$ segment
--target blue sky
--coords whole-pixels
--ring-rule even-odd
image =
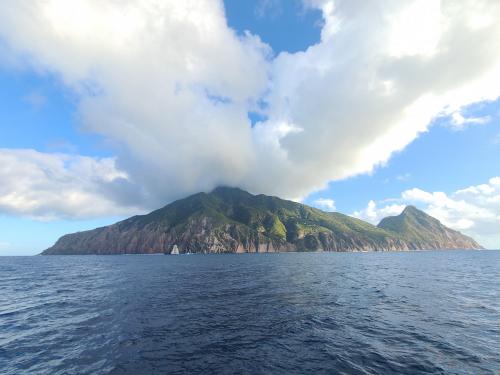
[[[330,183],[328,189],[311,194],[304,202],[312,204],[318,197],[329,197],[335,199],[337,208],[342,212],[350,213],[363,207],[369,199],[380,200],[397,196],[404,190],[416,186],[421,186],[428,190],[450,192],[467,186],[480,184],[499,173],[500,147],[500,100],[470,106],[466,111],[469,116],[478,117],[491,116],[491,121],[483,125],[471,126],[462,130],[457,130],[450,126],[450,118],[440,118],[435,120],[430,131],[423,134],[405,149],[393,156],[387,164],[378,168],[372,173]],[[225,0],[228,24],[242,34],[246,29],[260,36],[262,40],[271,45],[275,53],[303,51],[320,40],[321,13],[317,10],[305,10],[300,1],[257,1],[253,0],[233,1]]]
[[[336,96],[335,90],[306,84],[316,81],[314,76],[299,82],[301,91],[288,87],[288,80],[312,73],[303,66],[322,66],[332,59],[341,61],[359,48],[354,39],[351,45],[342,32],[327,33],[328,27],[336,24],[327,1],[310,2],[270,0],[225,0],[223,14],[214,11],[214,19],[226,18],[220,27],[221,38],[234,53],[224,60],[207,61],[215,68],[193,84],[190,76],[175,84],[178,91],[202,87],[228,100],[209,107],[204,115],[222,123],[244,123],[246,116],[251,118],[258,155],[266,154],[266,143],[258,143],[277,133],[280,147],[286,148],[288,160],[304,160],[321,148],[327,137],[331,136],[331,149],[353,151],[352,160],[344,161],[344,154],[328,155],[328,147],[296,168],[303,174],[288,172],[278,157],[269,161],[269,177],[262,171],[264,183],[256,183],[246,177],[247,161],[253,152],[241,133],[211,125],[210,135],[221,131],[212,149],[195,139],[174,155],[186,155],[174,163],[166,150],[189,143],[192,119],[184,117],[183,112],[169,114],[164,118],[149,103],[162,89],[149,96],[128,98],[121,85],[120,98],[112,91],[128,79],[131,91],[140,91],[141,84],[126,76],[116,81],[105,64],[120,64],[110,60],[89,60],[90,69],[67,68],[67,62],[60,63],[43,44],[35,41],[35,35],[17,35],[6,26],[0,30],[1,45],[9,58],[0,59],[0,148],[5,151],[0,170],[18,169],[21,177],[0,191],[0,255],[26,255],[39,253],[63,234],[109,224],[134,213],[143,212],[198,190],[207,190],[218,184],[236,185],[254,191],[302,199],[305,203],[350,214],[376,223],[385,214],[395,214],[406,204],[415,204],[453,227],[478,238],[489,247],[500,247],[500,238],[494,228],[500,228],[499,187],[495,178],[500,175],[500,100],[495,92],[464,99],[452,110],[451,98],[429,123],[418,124],[419,134],[395,147],[388,155],[363,156],[367,160],[359,165],[356,140],[367,147],[371,139],[363,139],[363,125],[369,134],[373,121],[360,115],[364,107],[344,111],[358,122],[358,133],[350,132],[349,121],[334,132],[336,113],[330,111],[342,97]],[[40,186],[48,190],[53,182],[39,180],[37,168],[61,185],[61,189],[76,189],[69,199],[78,199],[88,193],[98,194],[104,208],[84,210],[57,200],[53,195],[37,195]],[[98,102],[85,86],[89,70],[100,85],[108,89]],[[300,112],[308,90],[317,97],[318,114]],[[175,168],[196,171],[199,160],[207,163],[199,169],[216,168],[212,175],[182,176]],[[341,1],[338,12],[346,11],[339,25],[356,29],[346,14],[363,14],[363,9],[348,9]],[[342,70],[324,78],[324,87],[342,85]],[[139,133],[125,134],[125,129],[136,129],[151,119],[147,137]],[[24,174],[24,162],[28,157],[44,159],[48,154],[51,161],[37,162]],[[79,51],[67,50],[81,60],[93,55],[86,44]],[[241,142],[230,155],[223,155],[225,136],[233,143]],[[447,83],[450,87],[429,88],[429,92],[453,91],[462,86]],[[132,110],[120,106],[129,100],[145,102]],[[148,142],[155,138],[163,138],[158,154]],[[156,168],[151,176],[142,167],[148,161]],[[12,151],[33,150],[36,154],[15,153],[15,159],[9,159]],[[248,78],[237,69],[238,62],[248,68]],[[173,124],[167,130],[155,128],[170,120]],[[331,39],[335,41],[331,56],[326,48]],[[386,102],[376,102],[373,113],[379,114],[378,106],[383,107]],[[17,13],[19,28],[23,25],[23,13]],[[235,78],[228,83],[220,77],[226,74]],[[49,207],[37,202],[44,199],[54,203]],[[281,78],[288,70],[294,73],[288,78]],[[205,102],[199,100],[197,108],[205,108]],[[297,139],[308,147],[297,148]],[[307,136],[312,129],[317,132],[314,138]],[[390,132],[379,125],[381,135]],[[65,176],[58,176],[48,167],[61,172]],[[478,60],[470,63],[473,68],[480,65]],[[232,32],[239,36],[233,40],[228,35]],[[275,165],[284,175],[275,174]],[[122,178],[120,170],[131,177]],[[311,125],[302,119],[311,117]],[[346,67],[345,75],[354,74]],[[136,198],[138,190],[146,192]],[[57,164],[61,154],[64,162]]]
[[[312,45],[319,42],[321,30],[320,26],[322,22],[321,12],[317,9],[306,9],[301,2],[296,0],[284,1],[275,0],[261,1],[250,0],[232,1],[224,1],[228,25],[234,29],[241,35],[247,30],[259,36],[263,41],[271,46],[275,54],[285,51],[291,53],[305,50]]]
[[[110,153],[104,148],[99,146],[99,137],[86,132],[82,131],[78,120],[76,99],[68,89],[64,87],[56,76],[49,74],[42,74],[25,69],[11,69],[4,67],[0,72],[0,120],[2,125],[2,147],[23,148],[32,148],[47,152],[78,152],[94,155],[106,155]]]
[[[398,196],[401,191],[417,186],[433,191],[452,192],[471,185],[478,185],[488,180],[498,168],[498,160],[500,160],[500,144],[497,140],[500,128],[500,122],[498,116],[499,101],[496,101],[485,106],[479,113],[483,116],[488,115],[494,117],[490,123],[458,131],[450,128],[448,119],[437,120],[429,132],[423,134],[405,149],[393,156],[387,164],[378,168],[371,174],[365,174],[342,181],[329,183],[329,189],[312,194],[307,200],[311,203],[318,197],[327,196],[335,197],[338,209],[342,212],[350,212],[354,209],[358,209],[367,202],[360,201],[359,196],[368,199],[380,200]]]

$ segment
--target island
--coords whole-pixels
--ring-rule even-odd
[[[317,251],[349,252],[354,251],[391,251],[447,249],[483,249],[474,239],[445,226],[439,221],[413,206],[407,206],[400,215],[385,218],[376,226],[356,218],[336,212],[327,212],[296,202],[262,194],[254,195],[238,188],[220,187],[209,193],[200,193],[178,200],[148,214],[135,216],[106,227],[64,235],[51,247],[42,252],[43,255],[124,254],[168,254],[175,248],[177,253],[235,253]]]

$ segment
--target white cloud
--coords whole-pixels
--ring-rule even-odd
[[[491,49],[500,33],[500,24],[484,22],[480,28],[468,28],[466,21],[480,11],[500,15],[500,5],[495,2],[460,3],[443,1],[440,6],[431,5],[432,17],[422,11],[413,13],[409,24],[394,21],[414,7],[415,2],[409,1],[380,2],[338,1],[317,1],[308,3],[323,10],[325,21],[321,42],[300,53],[282,53],[273,61],[271,87],[266,98],[269,104],[269,121],[257,124],[254,134],[260,147],[260,175],[271,176],[272,186],[268,187],[258,178],[248,183],[254,189],[265,188],[279,194],[287,194],[294,188],[294,196],[300,196],[325,185],[326,180],[346,178],[357,174],[369,172],[375,167],[386,162],[394,152],[402,149],[428,128],[434,118],[452,115],[471,103],[498,98],[500,91],[495,85],[500,82],[500,53]],[[440,23],[421,41],[405,50],[395,50],[389,42],[393,36],[401,36],[398,25],[405,28],[404,33],[418,36],[430,21]],[[302,131],[273,138],[273,149],[264,134],[272,133],[277,126],[284,122],[292,124]]]
[[[407,181],[411,178],[411,174],[409,173],[404,173],[406,174],[401,174],[396,176],[396,180],[403,182]]]
[[[333,199],[323,198],[319,198],[313,201],[313,205],[321,209],[328,211],[335,211],[336,209],[335,202]]]
[[[303,52],[282,53],[272,60],[269,48],[250,33],[239,38],[227,25],[222,2],[217,0],[126,0],[119,2],[92,0],[35,0],[28,2],[5,0],[0,15],[0,36],[7,42],[9,57],[14,53],[34,69],[56,75],[79,96],[79,115],[85,128],[110,140],[115,146],[117,168],[126,172],[131,184],[142,187],[128,196],[133,202],[151,208],[188,194],[222,185],[236,185],[251,191],[297,198],[325,186],[327,182],[371,171],[428,129],[434,117],[455,115],[469,104],[500,97],[500,22],[500,4],[496,1],[388,1],[380,2],[307,0],[305,4],[323,11],[324,23],[320,42]],[[248,119],[248,111],[261,110],[268,118],[252,128]]]
[[[116,168],[114,158],[94,158],[61,154],[47,154],[29,150],[20,150],[0,149],[0,212],[46,220],[62,217],[76,218],[81,217],[85,218],[112,215],[124,215],[137,212],[139,208],[128,206],[129,198],[125,196],[129,184],[126,174]],[[120,202],[120,191],[123,198]]]
[[[141,198],[151,208],[193,192],[210,189],[219,184],[235,185],[252,172],[255,157],[247,112],[266,88],[268,67],[267,59],[268,48],[252,35],[239,37],[227,26],[222,2],[206,0],[176,1],[151,0],[141,1],[105,2],[98,0],[82,1],[36,0],[28,4],[9,0],[3,4],[0,16],[0,32],[13,49],[29,57],[29,63],[37,69],[54,73],[80,95],[80,117],[86,129],[110,139],[116,146],[117,164],[141,185]]]
[[[384,206],[379,208],[374,200],[369,200],[367,207],[363,210],[359,211],[355,211],[352,216],[365,220],[374,224],[378,224],[384,217],[391,216],[399,215],[403,210],[406,206],[403,204],[388,204]]]
[[[451,115],[451,119],[450,126],[456,130],[461,130],[465,129],[468,125],[482,125],[486,124],[491,121],[491,116],[475,117],[464,117],[460,112],[456,112]]]
[[[439,219],[443,224],[472,236],[480,243],[489,248],[500,248],[500,177],[493,177],[487,183],[468,187],[449,194],[442,192],[429,192],[416,188],[404,191],[399,199],[392,199],[385,201],[396,202],[398,204],[370,201],[365,209],[354,213],[353,216],[364,219],[376,224],[384,217],[399,214],[406,205],[411,204],[419,206],[429,214]]]

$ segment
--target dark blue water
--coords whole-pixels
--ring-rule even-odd
[[[500,374],[500,251],[452,252],[281,254],[156,256],[14,257],[0,258],[0,374],[185,374],[322,374]]]

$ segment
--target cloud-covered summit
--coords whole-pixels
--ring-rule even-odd
[[[497,46],[500,35],[500,4],[496,1],[389,1],[381,2],[304,0],[305,6],[321,9],[323,16],[321,40],[303,52],[272,54],[270,48],[249,32],[241,36],[228,27],[222,2],[215,0],[133,0],[111,1],[89,0],[35,0],[28,2],[5,0],[0,17],[0,36],[7,46],[4,51],[26,67],[55,75],[79,97],[79,116],[84,127],[110,141],[116,156],[112,164],[113,172],[124,176],[114,194],[109,191],[109,181],[103,182],[98,167],[86,177],[86,192],[106,201],[105,209],[117,212],[124,207],[156,207],[187,194],[221,185],[239,186],[252,191],[297,198],[323,187],[329,181],[371,171],[426,130],[436,117],[453,115],[467,123],[460,110],[470,104],[500,97],[500,51]],[[9,212],[30,214],[20,203],[37,192],[16,191],[18,200],[9,202]],[[62,203],[50,200],[44,210],[53,214],[72,215]],[[76,178],[78,172],[62,162],[63,173],[67,179]],[[248,112],[259,112],[265,120],[251,125]],[[94,159],[94,163],[111,169],[111,161]],[[66,187],[56,181],[51,186],[57,191]],[[12,191],[2,191],[3,198],[11,196]],[[34,152],[30,157],[48,157]],[[2,150],[4,157],[14,151]]]

